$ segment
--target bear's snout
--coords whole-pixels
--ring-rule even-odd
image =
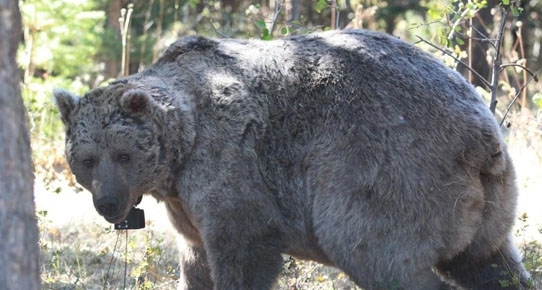
[[[113,217],[119,214],[119,201],[117,198],[113,197],[104,197],[99,199],[96,203],[96,207],[98,211],[102,216],[107,217]]]

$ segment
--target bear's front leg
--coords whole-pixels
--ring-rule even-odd
[[[248,206],[246,210],[242,208],[232,212],[225,212],[216,208],[209,220],[205,221],[205,227],[202,232],[203,239],[214,283],[214,290],[266,290],[272,288],[280,272],[282,264],[282,258],[281,253],[283,249],[279,228],[274,223],[272,217],[261,212],[255,207]]]
[[[179,237],[180,267],[180,273],[178,290],[209,290],[213,289],[213,283],[211,277],[206,254],[202,245],[195,245],[193,244],[183,237]]]
[[[180,290],[209,290],[213,289],[213,285],[211,277],[206,253],[199,233],[192,223],[191,219],[186,210],[186,208],[180,199],[175,197],[168,197],[165,201],[166,208],[170,219],[175,228],[180,235],[178,239],[180,259],[180,274],[178,288]]]

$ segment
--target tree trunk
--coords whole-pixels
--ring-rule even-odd
[[[16,53],[21,37],[21,17],[17,1],[9,0],[0,0],[0,55],[0,220],[0,288],[4,290],[26,289],[31,290],[40,288],[38,233],[36,221],[33,194],[33,179],[29,137],[25,121],[25,113],[22,101],[19,83],[20,75],[15,59]]]
[[[116,40],[121,41],[121,29],[119,19],[121,16],[120,12],[123,6],[123,0],[109,0],[107,6],[106,10],[107,20],[107,27],[111,29],[114,32]],[[104,74],[106,79],[119,77],[119,72],[121,69],[117,58],[112,57],[105,60],[105,70]]]

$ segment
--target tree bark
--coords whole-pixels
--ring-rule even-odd
[[[25,289],[32,290],[40,288],[38,234],[33,195],[33,180],[30,141],[25,121],[25,114],[20,91],[20,74],[15,60],[17,48],[21,38],[21,17],[17,0],[0,0],[0,148],[0,288],[6,290]]]

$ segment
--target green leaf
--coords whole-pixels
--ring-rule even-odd
[[[509,5],[510,4],[510,0],[503,0],[500,2],[504,5]]]
[[[189,7],[193,9],[195,9],[197,6],[199,2],[200,1],[194,0],[189,0],[188,3]]]
[[[326,0],[318,0],[315,6],[315,8],[314,8],[317,13],[319,13],[326,8],[327,8],[328,5]]]
[[[257,20],[256,22],[255,20],[255,24],[258,28],[262,29],[266,29],[267,28],[266,24],[264,20]]]
[[[262,36],[259,38],[262,40],[272,40],[273,37],[272,36],[269,32],[270,31],[266,28],[265,28],[262,33]]]
[[[519,10],[518,7],[514,6],[509,7],[511,8],[511,11],[514,17],[516,17],[520,16],[521,12],[521,7]]]
[[[542,93],[536,93],[532,98],[533,102],[540,108],[542,109]]]
[[[456,37],[455,40],[459,45],[464,45],[464,43],[463,39],[462,39],[458,37]]]
[[[283,35],[287,35],[289,31],[288,32],[288,28],[284,27],[282,28],[281,29],[281,34]]]

